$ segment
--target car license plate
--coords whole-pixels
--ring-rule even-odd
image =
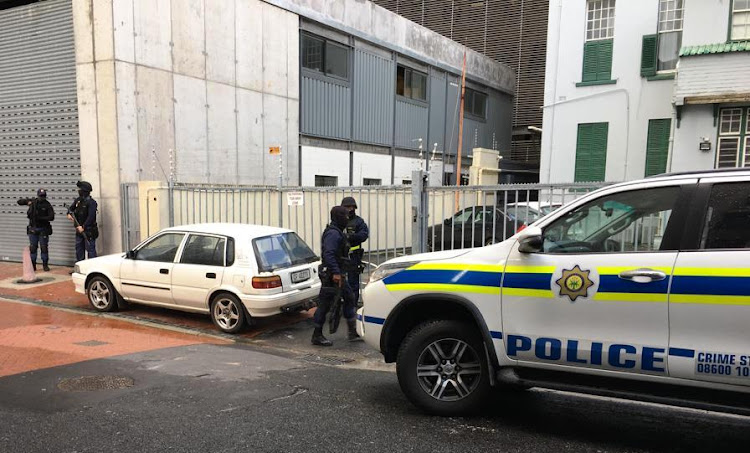
[[[295,272],[291,274],[291,279],[292,283],[297,283],[302,282],[309,279],[310,277],[310,271],[311,270],[308,269],[296,272]]]

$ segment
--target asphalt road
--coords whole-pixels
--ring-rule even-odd
[[[498,394],[487,411],[475,417],[447,418],[425,416],[402,396],[394,372],[353,369],[323,364],[336,361],[307,354],[269,355],[261,348],[245,345],[192,345],[96,360],[0,378],[0,452],[128,452],[151,451],[210,452],[258,451],[269,452],[453,452],[470,451],[539,452],[726,451],[747,451],[750,440],[750,418],[548,391],[528,391],[515,394]],[[58,386],[67,378],[104,375],[133,379],[131,388],[87,391],[62,390]],[[325,349],[326,354],[336,354],[336,349]]]

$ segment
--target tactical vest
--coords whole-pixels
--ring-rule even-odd
[[[76,199],[73,211],[74,216],[80,225],[83,225],[87,219],[89,214],[89,205],[90,197],[84,198],[80,197]]]
[[[339,229],[329,224],[324,231],[322,236],[324,236],[329,229],[333,229],[337,231],[341,236],[343,240],[339,244],[335,252],[336,260],[342,272],[349,272],[355,269],[349,257],[349,250],[350,246],[345,234]]]

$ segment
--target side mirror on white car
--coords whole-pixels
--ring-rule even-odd
[[[542,230],[537,227],[528,227],[521,232],[520,231],[518,240],[519,244],[518,250],[522,253],[538,253],[542,251],[543,247],[543,243]]]

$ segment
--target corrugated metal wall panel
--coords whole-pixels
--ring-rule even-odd
[[[351,115],[351,91],[349,87],[341,84],[303,75],[302,79],[301,106],[301,133],[322,137],[345,140],[350,139]]]
[[[0,11],[0,232],[0,260],[20,260],[22,246],[28,243],[25,233],[26,219],[26,207],[16,205],[17,198],[34,196],[38,187],[45,187],[56,212],[55,230],[50,242],[50,261],[54,264],[71,264],[74,260],[74,242],[70,223],[64,218],[65,206],[75,198],[75,182],[80,179],[80,154],[72,10],[71,0],[50,0],[30,5]]]
[[[366,143],[390,146],[392,142],[393,116],[393,103],[395,90],[394,69],[393,61],[356,48],[354,58],[355,65],[354,78],[354,109],[353,140]]]
[[[418,149],[419,145],[418,138],[427,139],[428,117],[428,108],[411,102],[396,100],[396,138],[395,143],[397,148],[412,149]],[[424,145],[426,150],[426,142]]]
[[[446,81],[444,73],[437,73],[433,72],[430,76],[430,81],[429,85],[430,89],[429,95],[430,103],[429,134],[429,139],[425,149],[431,152],[436,142],[439,152],[445,151],[446,105]]]

